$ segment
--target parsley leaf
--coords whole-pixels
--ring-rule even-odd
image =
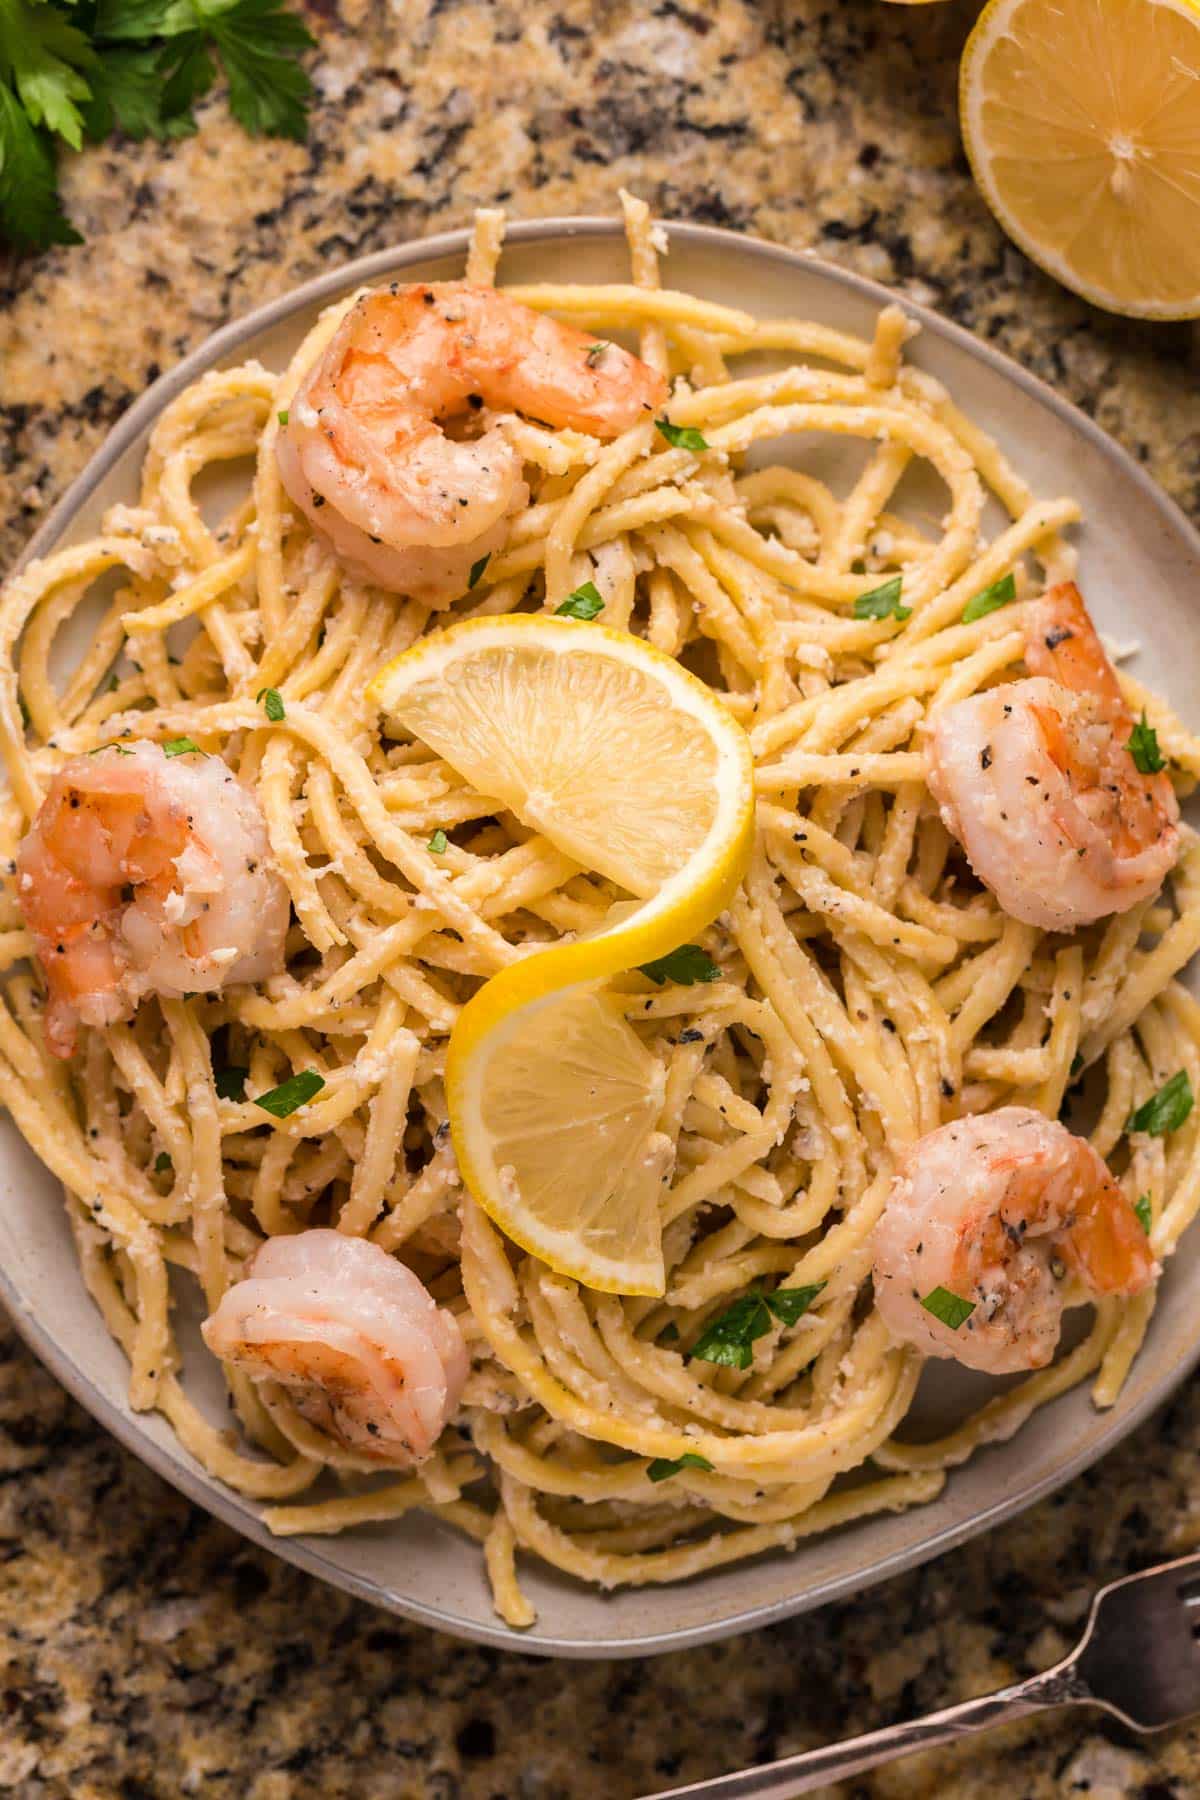
[[[286,711],[283,699],[278,690],[273,687],[263,687],[255,696],[256,702],[262,702],[266,716],[270,722],[280,722],[286,717]]]
[[[12,90],[0,79],[0,231],[17,244],[34,247],[82,242],[81,238],[63,214],[58,203],[54,159],[48,134],[35,130]]]
[[[162,746],[164,757],[171,758],[191,753],[205,754],[195,742],[189,737],[180,737],[165,741]]]
[[[306,1070],[294,1074],[278,1086],[254,1099],[255,1104],[278,1118],[286,1118],[306,1103],[322,1090],[326,1084],[324,1078],[314,1070]]]
[[[753,1343],[771,1329],[771,1317],[762,1294],[756,1289],[752,1289],[706,1327],[690,1353],[693,1358],[741,1370],[749,1369],[753,1360]]]
[[[709,450],[708,442],[697,428],[673,425],[666,417],[655,419],[656,428],[670,445],[694,452]]]
[[[249,1071],[247,1067],[229,1065],[214,1071],[214,1085],[218,1098],[240,1102],[245,1100],[245,1082],[248,1077]]]
[[[659,958],[640,966],[640,972],[646,975],[657,985],[663,985],[669,981],[678,985],[689,986],[701,982],[711,982],[719,979],[721,971],[700,945],[685,944]]]
[[[771,1329],[772,1314],[783,1326],[794,1326],[827,1284],[821,1282],[810,1286],[780,1288],[766,1294],[755,1285],[707,1326],[690,1353],[693,1358],[743,1370],[750,1367],[753,1359],[753,1343]]]
[[[1156,1136],[1162,1136],[1179,1128],[1189,1116],[1194,1104],[1194,1096],[1187,1070],[1180,1070],[1140,1106],[1130,1113],[1125,1125],[1126,1132],[1140,1132]]]
[[[492,553],[488,552],[471,565],[468,577],[468,590],[472,590],[478,583],[482,577],[490,560]]]
[[[1133,1209],[1144,1231],[1148,1235],[1151,1229],[1152,1221],[1152,1208],[1149,1194],[1142,1194],[1134,1204]]]
[[[85,120],[76,102],[86,102],[92,94],[87,73],[98,59],[86,35],[54,7],[29,0],[0,0],[0,75],[10,81],[30,124],[61,136],[76,151],[83,143]]]
[[[290,414],[288,409],[284,409],[277,412],[277,418],[279,425],[284,427],[288,426]]]
[[[192,32],[172,39],[162,54],[161,66],[165,76],[162,92],[162,111],[165,136],[180,137],[192,134],[198,129],[193,112],[194,104],[215,84],[217,69],[201,32]]]
[[[958,1330],[974,1311],[976,1303],[967,1300],[939,1285],[920,1300],[920,1305],[952,1330]]]
[[[604,354],[611,346],[608,341],[601,340],[593,343],[587,352],[585,358],[586,364],[591,367],[596,367]]]
[[[1166,767],[1166,761],[1160,750],[1156,730],[1149,725],[1144,708],[1140,720],[1135,723],[1127,747],[1139,772],[1145,775],[1161,772]]]
[[[1011,571],[978,592],[967,601],[962,614],[962,623],[969,624],[1015,600],[1016,596],[1015,577]]]
[[[441,855],[446,851],[448,844],[447,835],[443,829],[437,828],[428,841],[427,848],[433,855]]]
[[[110,47],[104,58],[90,74],[91,95],[83,110],[87,136],[94,141],[106,137],[117,125],[131,137],[140,139],[150,136],[158,138],[179,134],[169,128],[163,113],[163,80],[160,51]]]
[[[591,621],[604,609],[604,600],[593,582],[587,581],[571,593],[555,610],[556,616],[564,616],[583,621]]]
[[[99,38],[120,41],[146,41],[158,36],[173,37],[190,31],[200,25],[206,8],[202,5],[194,6],[191,0],[98,0],[95,18],[95,31]]]
[[[677,1474],[685,1468],[691,1467],[711,1472],[714,1467],[708,1460],[696,1453],[688,1452],[676,1459],[659,1458],[650,1462],[646,1470],[647,1477],[654,1483],[663,1481]]]
[[[305,108],[314,91],[308,75],[294,58],[316,42],[297,15],[281,10],[280,0],[236,0],[232,6],[217,0],[195,0],[196,7],[219,52],[229,84],[229,105],[234,116],[251,135],[277,135],[303,142],[306,130]]]
[[[779,1288],[765,1296],[767,1306],[777,1319],[786,1326],[794,1326],[808,1310],[812,1303],[825,1287],[825,1281],[814,1284],[792,1288]]]
[[[853,603],[853,616],[860,620],[881,620],[892,617],[902,622],[910,617],[912,609],[901,605],[902,577],[898,575],[876,588],[858,596]]]

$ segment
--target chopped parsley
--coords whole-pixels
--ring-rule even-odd
[[[428,841],[427,848],[433,855],[441,855],[446,851],[448,843],[447,835],[443,829],[437,828]]]
[[[701,452],[710,449],[707,441],[697,428],[673,425],[666,417],[655,419],[656,428],[670,445],[693,452]]]
[[[766,1297],[767,1305],[781,1323],[787,1326],[794,1326],[825,1287],[825,1281],[819,1283],[792,1288],[779,1288]]]
[[[959,1330],[975,1309],[976,1303],[965,1299],[939,1285],[919,1301],[922,1307],[952,1330]]]
[[[969,624],[1014,601],[1016,597],[1015,576],[1011,571],[972,596],[965,605],[962,616],[962,623]]]
[[[287,426],[289,422],[289,412],[286,408],[277,412],[278,423],[282,426]]]
[[[160,1151],[157,1156],[154,1165],[154,1172],[160,1174],[168,1173],[173,1171],[173,1162],[171,1156],[164,1151]]]
[[[826,1284],[818,1283],[811,1287],[783,1288],[768,1294],[754,1286],[706,1327],[690,1353],[693,1358],[743,1370],[751,1366],[753,1359],[753,1343],[770,1331],[772,1315],[785,1326],[794,1326]]]
[[[890,617],[902,622],[910,618],[912,609],[901,604],[902,576],[897,575],[878,587],[858,596],[853,603],[853,616],[860,620],[883,620]]]
[[[287,714],[282,696],[275,687],[263,687],[255,696],[256,702],[262,702],[266,716],[270,722],[278,723],[283,720]]]
[[[205,754],[195,742],[189,737],[180,737],[164,741],[162,748],[165,757],[170,758],[192,753]]]
[[[557,616],[567,617],[586,622],[595,619],[604,608],[605,603],[593,581],[587,581],[571,593],[555,610]]]
[[[1156,1136],[1162,1136],[1179,1128],[1186,1120],[1194,1106],[1194,1096],[1187,1070],[1180,1070],[1174,1075],[1148,1099],[1130,1113],[1125,1125],[1126,1133],[1138,1132]]]
[[[1151,1229],[1152,1221],[1152,1208],[1149,1194],[1141,1194],[1134,1204],[1133,1209],[1144,1231],[1148,1235]]]
[[[489,551],[471,565],[468,577],[468,590],[474,589],[482,577],[490,560],[491,554]]]
[[[226,1100],[240,1102],[245,1100],[245,1084],[250,1070],[246,1066],[228,1065],[214,1072],[214,1085],[218,1097]]]
[[[254,1099],[254,1104],[276,1117],[286,1118],[310,1100],[326,1086],[324,1078],[314,1070],[304,1070],[293,1075],[276,1087]]]
[[[1141,717],[1134,725],[1127,747],[1139,772],[1145,775],[1160,773],[1166,766],[1166,761],[1161,752],[1156,731],[1148,722],[1144,708]]]
[[[592,344],[586,354],[585,361],[589,367],[595,367],[611,345],[608,341],[601,340]]]
[[[714,1466],[705,1458],[696,1453],[688,1452],[675,1459],[660,1458],[649,1462],[646,1473],[651,1482],[658,1483],[678,1474],[685,1468],[695,1468],[705,1471],[711,1472]]]
[[[640,966],[640,971],[660,986],[670,982],[685,986],[716,981],[722,972],[700,945],[684,944],[663,956]]]

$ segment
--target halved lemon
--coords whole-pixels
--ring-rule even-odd
[[[1200,7],[1191,0],[989,0],[968,40],[960,72],[960,111],[965,144],[980,189],[1002,226],[1024,251],[1063,284],[1100,307],[1129,316],[1165,319],[1200,316]]]
[[[439,754],[466,779],[580,864],[609,878],[628,895],[602,931],[532,953],[491,978],[463,1009],[450,1039],[446,1079],[453,1140],[464,1179],[482,1206],[510,1236],[560,1272],[608,1292],[660,1293],[664,1284],[657,1204],[669,1148],[654,1130],[661,1097],[661,1069],[602,988],[605,978],[658,958],[699,932],[729,903],[745,869],[754,830],[753,762],[746,734],[717,697],[675,661],[626,632],[565,618],[519,615],[462,622],[421,641],[375,676],[369,692],[384,713]]]

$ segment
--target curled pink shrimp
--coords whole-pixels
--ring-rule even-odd
[[[56,1056],[71,1056],[79,1023],[102,1028],[128,1016],[147,992],[174,997],[262,979],[281,968],[290,900],[272,859],[265,823],[256,801],[220,758],[195,752],[168,758],[158,744],[139,742],[73,758],[60,769],[17,854],[17,896],[50,991],[45,1018],[46,1044]]]
[[[1012,917],[1049,930],[1068,930],[1131,907],[1156,892],[1174,864],[1179,848],[1178,805],[1167,774],[1140,770],[1129,747],[1134,725],[1110,662],[1077,588],[1064,582],[1027,609],[1025,658],[1030,678],[994,687],[948,707],[937,719],[930,741],[928,781],[947,827],[963,846],[973,869]]]
[[[217,1357],[246,1371],[254,1381],[273,1380],[285,1388],[300,1414],[345,1449],[377,1462],[404,1467],[425,1459],[456,1408],[468,1371],[467,1353],[455,1315],[436,1304],[415,1273],[376,1244],[320,1228],[268,1239],[201,1328],[206,1344]]]
[[[994,1375],[1039,1367],[1050,1362],[1060,1334],[1063,1279],[1074,1272],[1092,1295],[1138,1293],[1158,1271],[1145,1232],[1128,1200],[1091,1144],[1034,1110],[1010,1106],[943,1125],[912,1144],[904,1154],[874,1240],[874,1288],[880,1315],[893,1334],[935,1357],[951,1358]]]
[[[503,545],[509,517],[528,501],[521,460],[496,413],[522,413],[547,424],[611,439],[651,414],[667,397],[661,375],[627,352],[482,286],[456,281],[374,290],[354,305],[296,393],[276,450],[284,488],[352,573],[432,605],[445,604],[465,592],[472,564]]]

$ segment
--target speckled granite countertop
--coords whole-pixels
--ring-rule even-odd
[[[0,567],[146,383],[220,323],[342,259],[465,221],[477,204],[500,201],[523,216],[611,209],[624,182],[669,216],[715,222],[816,250],[933,305],[995,342],[1087,409],[1200,517],[1200,336],[1188,326],[1142,328],[1095,314],[1044,279],[999,234],[970,183],[955,127],[955,58],[976,7],[964,0],[912,10],[864,0],[311,0],[319,97],[309,144],[250,143],[212,102],[200,135],[167,148],[111,143],[70,162],[64,192],[85,244],[0,267]],[[1200,1390],[1195,1383],[1114,1457],[1020,1521],[852,1604],[727,1644],[643,1663],[556,1665],[469,1647],[372,1612],[257,1551],[186,1503],[92,1425],[14,1339],[0,1331],[0,1792],[20,1800],[155,1800],[619,1800],[856,1731],[1009,1681],[1055,1660],[1077,1633],[1092,1583],[1200,1542]],[[1140,1743],[1088,1713],[1003,1732],[969,1749],[904,1762],[838,1792],[887,1800],[1034,1800],[1082,1793],[1099,1800],[1178,1800],[1200,1793],[1200,1729]]]

